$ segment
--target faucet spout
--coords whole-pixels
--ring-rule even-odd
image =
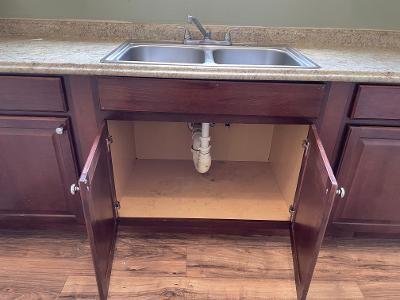
[[[205,40],[206,39],[211,39],[211,31],[206,30],[197,18],[193,16],[189,15],[188,16],[188,22],[195,25],[202,34]]]
[[[232,44],[229,33],[226,35],[225,40],[215,40],[211,38],[211,31],[205,29],[204,27],[196,17],[189,15],[188,15],[187,19],[188,23],[193,24],[196,26],[203,36],[203,39],[195,40],[193,40],[189,31],[186,27],[185,29],[184,40],[183,39],[184,44],[189,45],[211,45],[228,46]]]

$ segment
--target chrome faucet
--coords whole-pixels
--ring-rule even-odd
[[[190,15],[188,15],[187,20],[189,24],[194,24],[202,34],[205,40],[206,39],[211,39],[211,31],[206,30],[202,25],[199,20],[195,17]]]
[[[203,39],[199,40],[193,40],[189,31],[189,30],[185,29],[184,42],[184,44],[195,45],[225,45],[227,46],[232,45],[230,34],[225,35],[225,39],[223,40],[215,40],[211,38],[211,31],[205,29],[204,27],[196,17],[189,15],[188,14],[187,20],[189,24],[193,24],[196,26],[203,36]]]

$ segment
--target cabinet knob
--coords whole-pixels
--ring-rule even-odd
[[[73,196],[74,195],[78,192],[79,192],[80,189],[78,185],[76,184],[72,184],[70,187],[70,192]]]
[[[345,196],[346,192],[344,188],[342,187],[338,188],[336,191],[336,195],[343,199]]]
[[[62,127],[58,127],[59,128],[56,128],[55,132],[57,133],[55,134],[62,135],[64,132],[64,128]]]

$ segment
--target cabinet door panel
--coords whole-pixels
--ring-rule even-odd
[[[300,183],[297,190],[294,208],[295,211],[291,228],[291,236],[295,276],[297,293],[299,299],[305,299],[307,294],[325,232],[332,208],[337,188],[337,183],[315,127],[311,126],[308,137],[309,144],[305,153],[300,178]]]
[[[338,206],[335,215],[335,221],[354,223],[395,224],[400,224],[400,217],[399,213],[400,205],[400,128],[382,127],[351,127],[349,133],[339,172],[338,178],[347,191],[345,198],[338,202]]]
[[[80,192],[82,200],[88,236],[90,241],[93,261],[95,269],[97,282],[99,290],[100,299],[106,299],[107,297],[113,258],[117,229],[117,219],[115,207],[115,193],[113,179],[111,156],[109,151],[108,138],[108,131],[106,125],[103,125],[99,134],[96,138],[93,145],[79,181]]]
[[[42,217],[46,216],[75,217],[80,214],[80,208],[79,197],[68,194],[68,188],[72,182],[76,181],[77,175],[69,130],[67,118],[18,117],[0,117],[0,164],[1,168],[0,177],[0,213],[3,217],[18,216],[29,216]],[[61,134],[56,134],[56,128],[63,128]]]

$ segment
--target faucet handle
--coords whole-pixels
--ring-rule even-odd
[[[192,39],[192,35],[190,31],[185,27],[184,30],[184,40],[190,40]]]
[[[192,39],[192,35],[188,28],[185,26],[178,26],[179,29],[183,30],[184,34],[183,32],[183,38],[184,42],[186,40],[190,40]]]
[[[224,40],[231,43],[232,42],[232,38],[231,33],[232,32],[236,30],[238,30],[241,28],[239,27],[231,27],[233,28],[229,28],[225,34],[225,36]]]

